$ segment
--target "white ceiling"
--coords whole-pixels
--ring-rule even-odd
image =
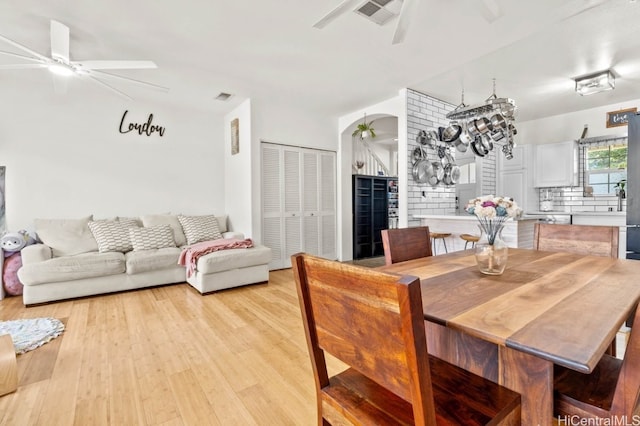
[[[0,3],[0,34],[49,56],[49,19],[57,19],[71,28],[71,60],[103,59],[154,60],[159,69],[119,71],[115,73],[171,88],[167,94],[117,81],[111,83],[140,101],[172,103],[223,112],[247,98],[268,99],[336,117],[392,97],[405,86],[458,105],[464,87],[466,104],[480,103],[492,94],[492,77],[497,79],[496,95],[515,99],[521,121],[640,98],[640,3],[627,0],[495,0],[502,10],[502,16],[490,24],[483,18],[475,0],[416,0],[404,44],[391,45],[396,19],[380,27],[349,11],[319,31],[311,26],[342,0],[186,0],[178,1],[124,0],[5,0]],[[0,93],[53,96],[53,88],[46,70],[0,71]],[[615,91],[584,97],[575,94],[573,77],[612,67],[617,78]],[[66,96],[117,96],[89,81],[73,81]],[[235,95],[226,103],[213,100],[221,90]],[[20,61],[0,54],[0,65]],[[0,44],[0,50],[20,52],[13,47]]]

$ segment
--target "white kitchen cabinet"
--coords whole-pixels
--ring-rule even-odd
[[[535,168],[534,187],[552,187],[577,186],[578,164],[577,145],[575,141],[568,141],[559,143],[535,145]]]
[[[497,176],[496,187],[497,195],[502,196],[512,197],[524,211],[531,211],[538,210],[538,193],[534,186],[532,169],[533,161],[532,154],[533,152],[532,145],[519,145],[513,148],[513,159],[509,160],[505,159],[503,154],[498,155],[497,167],[498,171]]]
[[[613,226],[619,226],[619,258],[624,259],[626,258],[626,244],[627,240],[626,221],[626,214],[614,212],[609,214],[605,213],[600,214],[588,213],[574,213],[572,216],[572,224],[579,225]]]

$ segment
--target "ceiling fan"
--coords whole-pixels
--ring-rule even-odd
[[[404,39],[409,27],[409,23],[413,8],[417,0],[363,0],[347,0],[343,0],[339,5],[324,16],[312,26],[315,28],[321,29],[338,17],[348,11],[353,10],[362,15],[367,17],[380,25],[397,15],[398,17],[392,41],[392,44],[400,44]],[[496,0],[481,0],[472,2],[478,7],[481,14],[487,22],[491,23],[502,15],[502,10]],[[362,3],[362,4],[356,8],[357,3]]]
[[[51,72],[56,93],[65,93],[68,77],[77,77],[89,79],[127,99],[133,100],[130,96],[105,82],[103,78],[112,78],[130,82],[155,89],[168,91],[168,88],[154,84],[105,72],[99,70],[122,69],[147,69],[158,68],[154,62],[143,60],[97,60],[75,61],[70,60],[69,49],[70,32],[67,26],[55,20],[51,20],[50,36],[51,40],[51,57],[45,56],[21,44],[1,35],[0,40],[5,42],[31,55],[27,56],[7,51],[0,51],[0,54],[15,57],[36,63],[27,63],[0,65],[0,69],[15,69],[46,68]]]

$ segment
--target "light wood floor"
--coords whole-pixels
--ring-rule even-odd
[[[18,356],[19,387],[17,392],[0,398],[0,425],[316,425],[314,383],[291,269],[271,272],[269,284],[254,285],[202,296],[186,284],[174,285],[25,308],[18,296],[0,300],[0,320],[52,316],[65,321],[66,329],[62,336],[34,351]],[[332,373],[345,367],[337,361],[328,359]]]
[[[313,378],[291,269],[270,272],[270,283],[238,288],[202,296],[186,284],[181,284],[95,297],[25,308],[19,296],[0,300],[0,320],[52,316],[65,321],[66,329],[62,336],[34,351],[18,356],[19,387],[17,392],[0,398],[0,425],[316,425],[316,414]],[[345,368],[338,360],[327,358],[331,375]],[[624,343],[626,335],[622,335],[618,343]]]

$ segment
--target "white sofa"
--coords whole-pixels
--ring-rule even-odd
[[[179,255],[184,247],[195,242],[211,239],[209,225],[217,223],[216,237],[243,239],[244,234],[227,231],[226,216],[182,216],[165,214],[143,216],[139,218],[123,218],[96,221],[90,216],[79,219],[36,220],[36,232],[42,243],[25,247],[22,251],[23,266],[18,272],[18,276],[23,285],[23,303],[28,305],[167,284],[187,282],[202,294],[238,286],[268,281],[268,264],[271,259],[271,250],[258,244],[252,247],[217,251],[198,258],[195,274],[187,278],[185,267],[178,265]]]

